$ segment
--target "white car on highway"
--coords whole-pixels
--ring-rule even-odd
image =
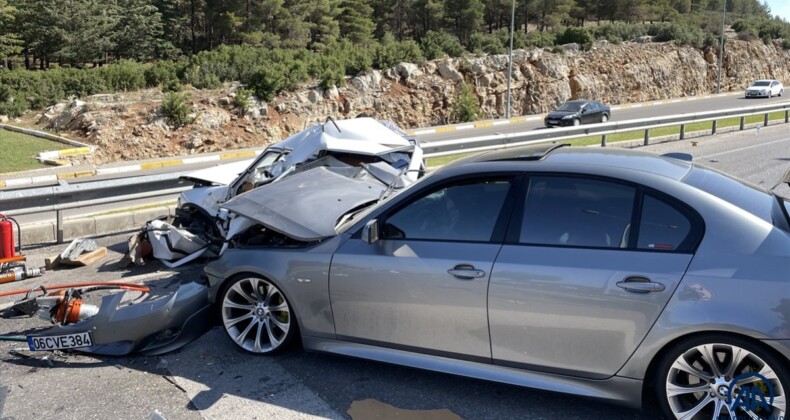
[[[783,84],[776,80],[758,80],[746,89],[745,98],[760,97],[765,97],[770,98],[774,96],[783,96]]]

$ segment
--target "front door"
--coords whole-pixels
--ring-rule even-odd
[[[382,237],[372,245],[352,237],[334,255],[330,271],[330,298],[338,339],[487,362],[491,360],[487,310],[487,290],[493,263],[500,249],[506,216],[510,209],[512,180],[506,177],[452,181],[428,190],[378,218]]]

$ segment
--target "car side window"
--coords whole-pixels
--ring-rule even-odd
[[[447,186],[438,190],[434,190],[411,202],[387,218],[383,227],[383,239],[404,239],[489,242],[511,186],[510,179],[489,179],[483,180],[466,181]]]
[[[691,246],[687,240],[692,232],[693,224],[689,217],[675,206],[648,194],[644,198],[637,244],[638,249],[662,251],[687,251]]]
[[[607,181],[574,177],[552,176],[537,176],[530,179],[519,242],[524,244],[608,248],[627,248],[636,192],[634,187]]]

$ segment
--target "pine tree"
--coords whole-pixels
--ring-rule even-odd
[[[455,35],[465,44],[467,43],[471,34],[477,32],[483,23],[483,15],[485,7],[481,0],[445,0],[445,15],[448,22],[452,28]]]
[[[115,44],[115,52],[118,57],[131,58],[138,60],[147,60],[154,57],[163,42],[163,31],[162,16],[156,7],[146,0],[119,0],[119,18],[113,31]]]
[[[22,50],[21,45],[21,41],[18,34],[12,32],[14,25],[15,16],[17,9],[11,6],[9,6],[6,0],[0,0],[0,58],[7,59],[9,56],[17,54]]]
[[[375,25],[372,19],[373,9],[366,0],[342,0],[339,5],[340,12],[338,16],[340,35],[357,44],[366,44],[372,41],[372,37]]]

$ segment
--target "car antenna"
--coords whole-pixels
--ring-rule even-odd
[[[326,123],[331,121],[338,131],[338,132],[342,132],[342,131],[337,124],[334,119],[330,116],[328,116],[322,126],[322,132],[324,132],[324,126]]]

